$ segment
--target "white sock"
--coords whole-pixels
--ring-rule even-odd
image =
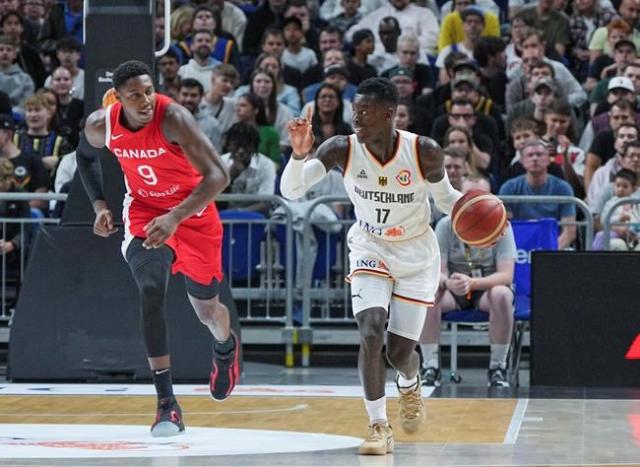
[[[383,396],[377,400],[371,401],[364,399],[366,409],[369,416],[370,424],[378,423],[387,426],[388,422],[386,410],[386,396]]]
[[[417,385],[418,379],[418,375],[417,375],[410,379],[405,379],[402,375],[398,373],[398,385],[400,389],[406,389],[413,388]]]
[[[439,368],[439,344],[420,344],[420,348],[422,353],[423,359],[423,368],[428,368],[430,367],[435,368]]]
[[[494,369],[499,367],[506,370],[506,361],[509,349],[509,345],[491,344],[490,347],[490,369]]]

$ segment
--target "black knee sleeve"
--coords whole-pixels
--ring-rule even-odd
[[[170,273],[171,264],[173,260],[173,251],[168,247],[148,250],[142,246],[142,240],[136,238],[129,245],[126,256],[132,274],[138,287],[141,307],[140,324],[146,350],[148,357],[159,357],[169,354],[168,335],[165,312],[166,295]]]
[[[190,278],[186,276],[185,280],[187,292],[190,296],[200,300],[207,300],[211,299],[215,297],[219,294],[219,283],[216,278],[213,278],[211,283],[208,285],[204,285],[196,282]]]

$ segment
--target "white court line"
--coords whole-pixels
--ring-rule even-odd
[[[41,384],[9,383],[0,385],[0,395],[38,395],[42,396],[55,395],[145,396],[155,395],[155,390],[153,384],[135,384],[131,385],[109,384],[64,384],[48,383]],[[266,396],[295,397],[363,397],[362,387],[358,386],[297,385],[239,385],[234,389],[233,396]],[[174,389],[175,396],[203,396],[210,397],[209,387],[205,385],[191,385],[175,384]],[[395,383],[386,383],[386,393],[388,397],[398,397],[398,392]],[[430,396],[434,388],[422,387],[422,395],[425,399]]]
[[[516,407],[513,413],[511,421],[503,442],[503,444],[508,444],[512,445],[516,442],[524,417],[528,405],[529,399],[519,399],[517,403]]]
[[[241,414],[254,414],[269,413],[292,412],[303,411],[310,407],[308,404],[299,404],[289,407],[274,409],[260,409],[238,410],[223,410],[201,411],[196,412],[192,411],[184,411],[184,413],[190,416],[195,415],[218,415]],[[132,417],[149,416],[149,411],[140,413],[131,412],[127,413],[107,413],[103,412],[93,413],[70,413],[66,412],[62,413],[49,412],[43,413],[19,413],[19,417],[57,417],[66,418],[89,417]],[[0,418],[4,416],[16,416],[16,413],[0,413]]]

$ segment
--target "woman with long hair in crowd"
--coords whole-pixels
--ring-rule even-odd
[[[277,132],[273,126],[268,124],[263,101],[255,94],[247,91],[246,93],[236,98],[235,110],[238,121],[252,125],[258,129],[260,139],[258,151],[273,160],[277,165],[281,164],[280,138]]]
[[[270,72],[261,69],[257,69],[251,74],[250,81],[250,91],[255,94],[262,100],[265,107],[266,120],[268,124],[273,126],[279,134],[281,147],[285,147],[289,146],[287,126],[289,121],[294,118],[292,111],[286,105],[282,104],[277,101],[277,92],[276,79]]]
[[[352,133],[351,127],[343,119],[343,105],[342,94],[338,88],[331,84],[327,83],[323,83],[316,93],[314,111],[312,118],[312,130],[315,137],[320,143],[325,140],[336,135],[348,135]]]
[[[259,55],[256,60],[254,66],[255,69],[261,69],[270,72],[275,78],[277,93],[277,98],[278,102],[289,107],[295,116],[300,115],[301,105],[301,101],[299,92],[295,87],[285,83],[283,75],[283,66],[281,61],[276,55],[266,52]],[[246,93],[249,89],[249,85],[244,85],[237,88],[235,95],[240,96]]]

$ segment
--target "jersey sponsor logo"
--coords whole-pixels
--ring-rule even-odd
[[[389,271],[386,265],[383,261],[376,259],[368,259],[358,259],[356,262],[356,268],[379,269]]]
[[[399,184],[404,187],[410,185],[411,183],[411,172],[408,170],[404,169],[397,173],[396,177],[395,177]]]
[[[356,177],[356,178],[361,179],[368,179],[368,176],[365,170],[363,168],[358,174]]]
[[[383,187],[388,185],[388,180],[386,176],[379,176],[378,181],[379,185]]]
[[[137,190],[138,195],[145,198],[149,197],[160,198],[172,195],[179,191],[182,185],[176,184],[165,190],[160,192],[156,191],[148,191],[141,188]],[[205,210],[201,211],[202,212]]]
[[[371,234],[382,236],[383,232],[381,227],[375,226],[372,225],[365,221],[361,220],[359,220],[359,226],[365,231]]]
[[[163,155],[168,152],[162,147],[157,149],[126,149],[114,148],[112,152],[119,158],[132,159],[152,159]]]
[[[382,203],[388,203],[409,204],[414,202],[415,198],[415,193],[401,193],[385,192],[370,190],[364,190],[354,185],[354,191],[364,200]]]
[[[123,134],[119,134],[117,135],[113,135],[112,134],[111,139],[115,141],[116,140],[125,135]]]
[[[404,236],[404,235],[406,231],[404,227],[400,225],[396,226],[385,229],[383,235],[387,237],[396,238]]]

